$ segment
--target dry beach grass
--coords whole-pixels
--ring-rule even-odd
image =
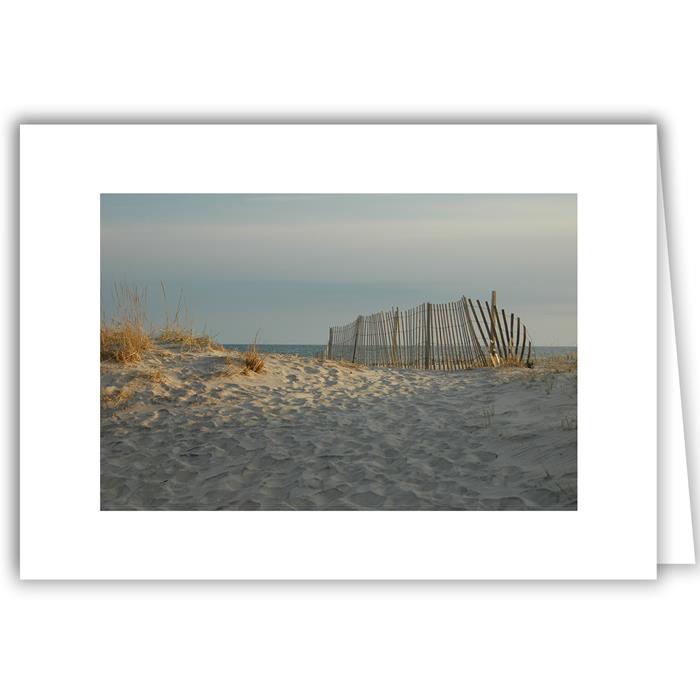
[[[139,362],[146,352],[153,350],[156,343],[163,345],[176,345],[186,350],[221,350],[224,348],[206,333],[198,334],[194,332],[191,325],[183,321],[182,311],[184,302],[181,293],[173,319],[167,312],[163,328],[156,329],[148,317],[147,306],[147,289],[124,285],[115,285],[112,291],[112,298],[115,310],[109,319],[102,318],[100,330],[100,353],[101,361],[108,361],[124,364],[133,364]],[[161,281],[161,287],[167,310],[167,298],[165,287]]]
[[[138,362],[146,351],[152,349],[153,343],[147,328],[146,300],[145,295],[136,288],[115,286],[113,294],[115,301],[116,310],[111,319],[107,321],[103,319],[100,328],[100,356],[102,361],[111,361],[125,364]]]
[[[253,342],[249,346],[243,356],[244,366],[244,370],[260,374],[264,370],[265,362],[263,357],[259,352],[257,346],[257,335]]]

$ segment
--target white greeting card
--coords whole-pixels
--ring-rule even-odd
[[[21,129],[21,573],[24,578],[456,579],[539,578],[655,578],[657,561],[657,141],[655,125],[486,126],[434,125],[36,126]],[[46,376],[35,371],[49,341],[62,356],[51,378],[52,395],[61,397],[61,411],[46,412]],[[688,559],[688,528],[682,512],[669,537],[679,550],[660,540],[661,561]],[[662,480],[662,507],[687,497],[682,460],[673,459],[673,479]]]

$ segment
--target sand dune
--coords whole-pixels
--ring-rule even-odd
[[[539,368],[485,369],[449,373],[394,369],[369,369],[293,356],[267,355],[265,373],[242,375],[240,356],[233,352],[233,365],[227,365],[225,351],[185,352],[173,347],[161,349],[135,367],[102,364],[101,507],[108,510],[236,510],[247,509],[348,510],[428,510],[577,509],[576,373]]]

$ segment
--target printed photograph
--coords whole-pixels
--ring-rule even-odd
[[[556,511],[577,510],[577,196],[573,194],[110,194],[101,195],[100,444],[101,510],[200,510]]]

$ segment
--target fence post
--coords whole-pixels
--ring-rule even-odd
[[[394,365],[398,365],[397,350],[397,342],[399,326],[399,311],[398,306],[394,313],[393,329],[392,338],[392,361]]]
[[[514,350],[514,342],[515,338],[514,333],[514,317],[515,317],[514,313],[511,313],[510,318],[510,326],[509,349],[509,354],[514,357],[517,356],[517,343]]]
[[[329,332],[329,336],[327,352],[327,357],[328,359],[332,359],[332,355],[333,335],[333,327],[330,327]]]
[[[431,347],[431,339],[432,317],[432,304],[428,302],[426,305],[426,322],[425,345],[425,368],[428,369],[429,367]]]
[[[496,318],[497,320],[496,301],[497,296],[495,290],[492,290],[491,299],[490,338],[490,352],[492,364],[496,365],[498,362],[496,348]]]
[[[362,316],[360,315],[357,319],[355,325],[355,334],[353,352],[352,361],[354,364],[355,360],[358,340],[359,328],[361,322]]]

